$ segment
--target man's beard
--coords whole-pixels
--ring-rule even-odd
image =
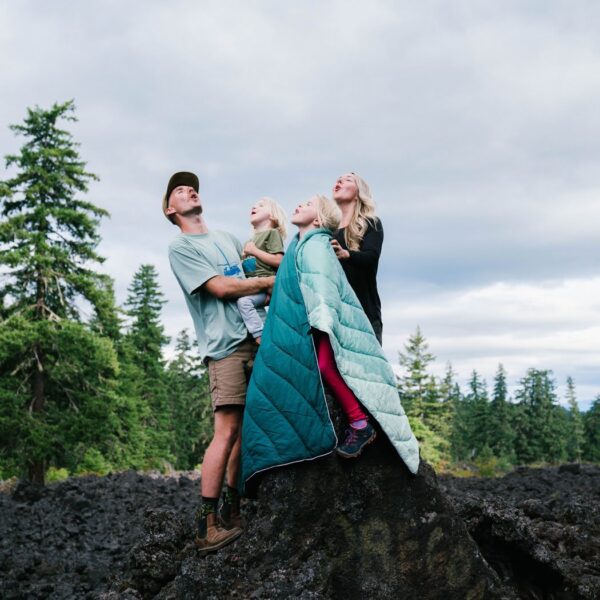
[[[196,215],[200,216],[203,212],[203,208],[201,204],[190,209],[184,213],[182,214],[185,216],[191,216]]]

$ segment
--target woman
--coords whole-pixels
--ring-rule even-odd
[[[326,403],[321,377],[331,385],[330,377],[337,377],[334,394],[351,422],[346,438],[339,448],[341,456],[354,457],[374,438],[374,430],[368,423],[369,417],[377,421],[411,472],[416,473],[419,463],[418,446],[398,397],[395,375],[355,294],[349,284],[331,246],[331,234],[339,225],[340,214],[334,203],[321,196],[315,196],[297,208],[291,220],[300,231],[289,246],[278,271],[260,348],[256,357],[247,395],[242,434],[242,464],[241,483],[244,488],[253,476],[263,470],[328,454],[337,446],[337,440]],[[339,397],[342,385],[347,398]],[[363,435],[356,434],[356,429],[366,429]],[[350,394],[355,400],[346,402]],[[362,414],[353,412],[358,407]]]
[[[357,296],[373,328],[378,341],[382,344],[382,331],[381,304],[378,292],[376,279],[383,238],[383,229],[380,221],[375,215],[375,205],[368,185],[361,177],[354,173],[346,173],[338,178],[333,188],[333,198],[342,212],[342,216],[339,228],[333,235],[332,245],[350,284]]]

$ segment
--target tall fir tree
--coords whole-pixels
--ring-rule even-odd
[[[114,410],[117,400],[113,389],[118,367],[112,346],[108,340],[96,337],[82,321],[80,307],[85,300],[96,310],[99,304],[98,290],[105,278],[91,268],[104,260],[97,254],[99,219],[109,213],[82,198],[95,175],[87,171],[70,133],[58,126],[61,121],[75,121],[73,102],[53,105],[49,110],[29,109],[23,124],[11,126],[12,131],[26,139],[19,153],[6,156],[6,165],[15,171],[14,176],[0,183],[1,213],[4,219],[0,226],[0,266],[4,268],[0,295],[3,307],[0,328],[0,345],[11,350],[0,357],[0,389],[7,409],[0,423],[3,440],[16,436],[19,443],[3,446],[2,453],[13,469],[24,470],[33,481],[43,483],[46,467],[59,462],[75,465],[87,452],[104,457],[112,443],[112,437],[118,425]]]
[[[491,403],[489,413],[489,445],[492,452],[497,458],[501,458],[510,463],[514,462],[514,431],[512,419],[512,413],[508,397],[507,380],[506,382],[507,375],[503,365],[499,364],[495,376]]]
[[[158,275],[153,265],[141,265],[133,278],[126,303],[127,310],[131,323],[125,341],[127,347],[125,354],[134,361],[138,372],[136,393],[142,406],[141,413],[146,415],[145,427],[148,435],[146,452],[147,466],[162,467],[165,461],[171,462],[174,458],[171,453],[172,421],[167,395],[165,369],[165,362],[162,355],[162,350],[169,340],[165,333],[161,320],[162,305],[166,304],[158,283]]]
[[[213,432],[211,404],[207,372],[199,358],[197,343],[190,340],[187,330],[182,330],[176,339],[175,356],[168,366],[167,373],[169,406],[171,411],[174,433],[172,441],[176,468],[190,470],[201,461],[205,449],[211,441]]]
[[[436,466],[441,466],[449,459],[449,442],[439,431],[444,429],[443,408],[438,385],[434,377],[428,372],[428,368],[435,358],[428,350],[428,343],[418,327],[415,334],[411,335],[405,346],[405,352],[399,354],[399,361],[405,372],[399,379],[399,392],[403,406],[411,424],[414,433],[421,445],[421,453],[424,458]]]
[[[555,385],[551,371],[547,370],[529,369],[516,392],[516,397],[520,405],[519,418],[517,422],[515,448],[519,461],[529,463],[538,461],[559,462],[566,458],[566,434],[563,414],[557,404]]]
[[[593,462],[600,463],[600,394],[594,400],[590,408],[584,414],[584,429],[585,435],[583,456],[584,460]]]
[[[566,382],[566,398],[569,409],[568,420],[567,456],[569,460],[580,462],[582,458],[585,436],[584,423],[577,402],[575,383],[570,375]]]
[[[466,419],[471,458],[479,457],[485,450],[489,455],[490,447],[490,406],[486,382],[481,378],[476,370],[474,370],[468,384],[468,389],[465,399],[467,410]]]

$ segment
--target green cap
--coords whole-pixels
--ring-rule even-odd
[[[166,191],[163,198],[163,212],[167,217],[166,212],[171,192],[176,188],[183,185],[193,187],[197,193],[199,190],[199,179],[194,173],[188,172],[178,172],[173,174],[169,180]]]

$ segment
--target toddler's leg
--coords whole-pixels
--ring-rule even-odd
[[[237,301],[237,305],[240,313],[249,332],[255,339],[261,337],[263,329],[263,322],[260,316],[256,310],[256,308],[264,306],[266,299],[266,293],[263,292],[258,294],[240,297]]]

